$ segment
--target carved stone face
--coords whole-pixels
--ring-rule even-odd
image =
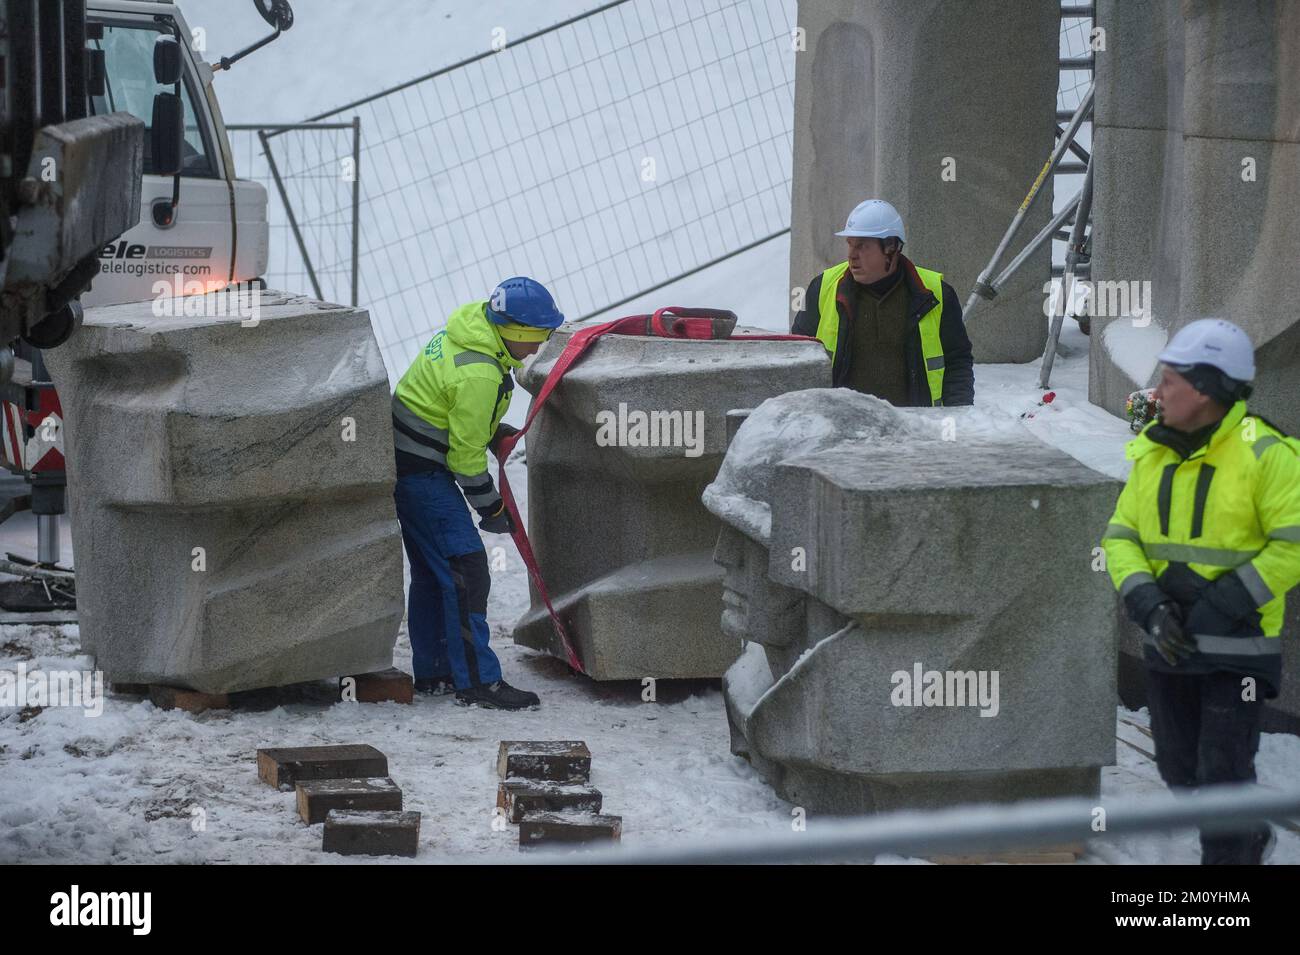
[[[713,560],[724,567],[722,629],[727,636],[774,647],[788,646],[802,630],[804,613],[804,596],[801,592],[773,582],[767,576],[769,555],[767,547],[723,522]]]

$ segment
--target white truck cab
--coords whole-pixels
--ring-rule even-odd
[[[81,300],[84,306],[106,305],[201,293],[261,277],[268,264],[267,194],[259,183],[238,179],[213,81],[214,69],[194,50],[191,31],[175,3],[158,0],[88,0],[87,22],[103,24],[103,38],[91,43],[104,51],[106,79],[104,96],[94,98],[95,113],[127,110],[152,128],[156,95],[171,88],[156,81],[155,47],[160,37],[176,37],[181,63],[179,90],[184,125],[179,177],[158,174],[146,134],[140,223],[100,252],[101,272]],[[287,3],[255,0],[259,13],[280,32],[293,17]]]
[[[193,296],[262,277],[268,262],[267,191],[258,183],[238,179],[213,82],[213,74],[267,44],[292,26],[293,16],[288,0],[252,0],[258,11],[276,32],[211,66],[195,51],[191,32],[176,4],[162,0],[88,0],[86,6],[87,70],[94,70],[96,82],[88,84],[91,118],[117,113],[116,125],[139,129],[127,113],[145,123],[138,223],[99,251],[99,271],[88,290],[36,323],[16,323],[25,330],[11,348],[0,342],[0,466],[25,478],[33,492],[0,508],[0,524],[25,504],[37,517],[37,568],[57,568],[59,557],[59,519],[66,507],[61,404],[40,352],[58,346],[77,330],[84,308]],[[89,249],[135,216],[128,206],[110,231],[100,220]],[[103,150],[120,178],[125,145]],[[0,582],[0,610],[7,606]]]

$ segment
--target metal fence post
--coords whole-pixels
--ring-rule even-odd
[[[295,216],[276,163],[269,146],[267,130],[261,128],[258,133],[268,164],[281,198],[292,231],[296,241],[317,300],[323,300],[323,294]]]
[[[356,307],[359,301],[359,245],[360,231],[359,222],[360,200],[360,169],[361,147],[360,116],[352,117],[353,145],[352,220],[352,247],[351,306]]]

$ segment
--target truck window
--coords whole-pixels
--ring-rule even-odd
[[[163,32],[152,25],[129,25],[109,22],[105,24],[103,41],[93,41],[105,54],[106,79],[104,96],[94,97],[93,108],[96,115],[123,109],[143,120],[147,128],[151,125],[154,95],[171,90],[155,83],[153,69],[153,49],[155,41]],[[190,75],[184,77],[182,96],[185,124],[182,176],[216,177],[215,168],[194,108],[193,92]],[[149,137],[146,133],[144,144],[144,174],[154,174]]]

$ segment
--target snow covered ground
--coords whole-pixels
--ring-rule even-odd
[[[536,712],[511,714],[458,707],[450,697],[418,698],[414,705],[293,702],[262,710],[212,711],[198,715],[157,709],[147,701],[110,695],[97,718],[72,708],[47,708],[35,714],[0,709],[0,862],[341,862],[343,858],[320,853],[320,830],[297,820],[293,794],[274,791],[257,780],[254,751],[263,746],[370,743],[388,754],[391,775],[403,789],[407,807],[422,812],[420,863],[453,856],[508,857],[517,852],[515,830],[494,825],[496,743],[511,738],[585,739],[593,752],[592,783],[604,793],[606,809],[624,818],[624,843],[631,848],[680,844],[698,838],[785,831],[794,808],[777,798],[745,762],[730,755],[721,691],[711,683],[660,684],[658,703],[642,703],[639,684],[598,684],[570,674],[563,663],[511,644],[509,628],[528,605],[526,572],[507,538],[485,534],[485,544],[502,567],[495,572],[488,613],[508,680],[541,693],[544,705]],[[977,366],[978,404],[991,416],[1024,426],[1096,467],[1120,474],[1127,426],[1086,402],[1086,339],[1072,328],[1065,337],[1054,383],[1057,398],[1040,407],[1035,366]],[[80,653],[76,626],[0,626],[0,668],[74,669],[91,665]],[[1103,771],[1103,799],[1154,794],[1163,790],[1152,761],[1137,749],[1151,750],[1146,714],[1117,709],[1118,764]],[[1200,853],[1194,833],[1094,842],[1085,861],[1097,863],[1195,863]],[[1300,786],[1300,738],[1266,733],[1257,763],[1263,784],[1290,788]],[[718,297],[700,298],[714,280],[734,288],[734,276],[698,276],[699,290],[665,290],[658,303],[722,304]],[[1281,830],[1275,863],[1300,863],[1300,836]],[[526,511],[526,475],[522,461],[511,461],[512,482]],[[396,665],[409,671],[410,653],[404,630],[398,642]],[[732,306],[754,312],[757,303],[738,302]],[[28,549],[8,536],[7,548]]]
[[[367,742],[384,751],[409,808],[422,812],[420,863],[455,857],[508,858],[517,854],[515,829],[494,827],[496,743],[511,738],[585,739],[593,752],[592,783],[604,793],[606,810],[624,817],[624,843],[630,847],[680,844],[707,837],[788,831],[793,807],[778,799],[745,762],[730,755],[721,692],[712,683],[660,684],[657,703],[642,703],[639,684],[593,684],[550,658],[512,645],[507,634],[529,603],[525,571],[507,537],[484,538],[495,567],[488,614],[508,680],[542,694],[538,712],[515,714],[460,708],[449,698],[418,698],[413,706],[293,701],[261,710],[211,711],[197,716],[111,695],[98,717],[70,708],[0,709],[0,862],[342,862],[320,852],[320,829],[298,821],[293,794],[276,792],[257,780],[254,756],[257,747]],[[254,56],[217,80],[227,121],[293,121],[444,64],[486,45],[498,24],[522,33],[594,6],[596,0],[559,0],[533,5],[487,0],[466,4],[448,0],[295,0],[299,23],[268,52]],[[1041,404],[1037,364],[977,366],[977,405],[993,420],[1022,425],[1096,469],[1122,477],[1127,425],[1087,402],[1087,341],[1072,324],[1065,332],[1053,380],[1054,402]],[[769,242],[602,318],[673,304],[732,307],[745,324],[783,331],[788,324],[788,240]],[[0,669],[68,670],[92,665],[80,652],[77,626],[0,625]],[[1103,770],[1103,799],[1153,794],[1164,790],[1147,752],[1146,714],[1118,709],[1117,765]],[[191,25],[206,28],[209,58],[228,53],[266,34],[247,3],[181,0]],[[1199,852],[1194,833],[1094,842],[1085,862],[1196,862]],[[1258,766],[1262,783],[1300,788],[1300,738],[1269,734],[1262,739]],[[19,518],[0,525],[0,551],[34,552],[34,523]],[[1300,836],[1282,830],[1274,862],[1300,863]],[[522,461],[511,463],[512,484],[525,512],[527,483]],[[410,650],[403,630],[394,663],[409,671]],[[522,392],[508,420],[521,424],[526,408]],[[353,50],[382,49],[383,57],[357,57]],[[65,529],[63,563],[75,564]]]
[[[544,694],[545,706],[535,713],[511,714],[458,707],[450,697],[420,698],[413,704],[293,704],[262,712],[210,712],[198,716],[158,710],[149,703],[110,697],[102,717],[90,718],[73,709],[47,709],[25,722],[14,712],[0,722],[0,862],[341,862],[320,852],[320,828],[299,822],[292,793],[277,792],[257,780],[253,753],[258,746],[367,742],[387,753],[391,775],[404,790],[406,808],[422,812],[420,862],[434,861],[446,854],[518,853],[516,828],[494,829],[497,741],[512,738],[581,738],[594,752],[592,783],[603,792],[608,811],[624,816],[629,846],[675,842],[696,834],[776,828],[789,823],[789,809],[727,752],[726,725],[718,691],[664,688],[665,703],[641,704],[639,687],[603,687],[572,676],[557,662],[515,648],[502,638],[497,644],[509,677]],[[10,667],[28,651],[45,668],[75,665],[76,627],[63,630],[6,628],[2,665]],[[403,636],[396,663],[409,670],[409,649]],[[204,812],[205,831],[192,828],[196,807]]]

